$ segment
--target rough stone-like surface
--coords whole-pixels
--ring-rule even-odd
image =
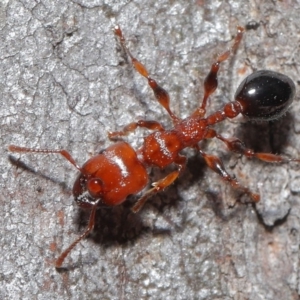
[[[296,1],[189,1],[183,0],[113,1],[89,0],[55,1],[11,0],[0,3],[0,139],[0,181],[1,193],[0,228],[1,232],[0,285],[0,299],[252,299],[299,299],[300,169],[296,163],[277,166],[243,158],[230,153],[218,140],[203,143],[204,151],[221,156],[229,173],[234,174],[244,184],[261,194],[261,202],[255,207],[237,202],[242,197],[204,166],[203,160],[192,151],[187,151],[189,162],[183,175],[172,187],[152,198],[140,213],[135,215],[130,212],[134,197],[122,206],[98,211],[96,229],[92,235],[77,246],[65,262],[69,270],[58,274],[54,267],[55,258],[85,229],[88,217],[73,204],[71,189],[77,172],[67,161],[56,155],[12,154],[7,151],[8,144],[54,149],[61,148],[68,149],[80,164],[111,143],[107,137],[107,131],[119,129],[130,121],[141,119],[155,119],[171,127],[169,117],[156,102],[144,79],[132,69],[112,32],[113,24],[120,24],[128,41],[129,48],[147,67],[155,79],[170,92],[173,111],[184,118],[195,109],[203,93],[202,83],[215,57],[230,46],[238,25],[254,28],[246,32],[237,54],[221,66],[219,88],[210,101],[209,111],[216,110],[232,99],[239,82],[254,69],[270,69],[287,74],[297,83],[299,76],[300,4]],[[226,136],[237,136],[255,150],[283,154],[289,157],[300,157],[300,108],[298,92],[293,106],[283,119],[268,123],[242,123],[240,119],[223,122],[215,127]],[[139,130],[126,139],[137,148],[147,131]],[[169,171],[152,170],[150,180],[155,181]]]

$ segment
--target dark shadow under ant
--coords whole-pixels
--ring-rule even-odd
[[[37,175],[43,179],[44,179],[53,183],[60,186],[63,191],[67,193],[71,193],[71,189],[68,188],[65,182],[63,182],[51,176],[46,175],[38,171],[37,171],[29,166],[21,160],[11,155],[9,155],[8,158],[9,162],[18,169],[21,169],[32,174]],[[38,188],[39,190],[41,189],[39,188]]]
[[[282,153],[286,147],[288,141],[290,129],[294,121],[294,116],[288,111],[284,116],[277,120],[273,120],[266,122],[259,121],[253,122],[248,122],[240,123],[238,127],[237,126],[236,136],[242,140],[250,148],[257,152],[261,152]],[[258,136],[258,132],[259,134],[259,139]]]

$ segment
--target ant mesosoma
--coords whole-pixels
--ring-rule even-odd
[[[120,27],[116,25],[114,32],[138,73],[147,79],[149,85],[153,91],[156,99],[168,113],[173,123],[173,128],[167,130],[157,121],[138,120],[124,127],[122,131],[109,133],[109,138],[112,139],[127,135],[139,127],[155,131],[145,137],[143,144],[138,150],[134,150],[129,144],[124,141],[116,142],[99,154],[89,159],[82,167],[78,166],[70,154],[65,150],[34,149],[10,145],[8,150],[22,153],[33,152],[49,154],[54,153],[60,154],[78,169],[80,173],[74,184],[73,191],[74,197],[78,206],[91,211],[87,228],[84,233],[73,242],[59,257],[56,261],[56,268],[61,268],[63,261],[74,247],[94,229],[96,211],[101,205],[114,206],[123,203],[129,195],[138,193],[146,187],[149,179],[146,167],[158,167],[162,169],[173,163],[178,167],[164,178],[152,184],[152,187],[141,196],[132,208],[133,213],[138,212],[150,196],[166,188],[176,180],[186,165],[186,157],[179,155],[181,151],[188,147],[195,148],[203,158],[209,168],[218,174],[234,188],[240,190],[250,197],[252,203],[256,203],[260,200],[260,196],[242,185],[233,177],[228,174],[222,162],[218,157],[204,152],[199,144],[202,140],[216,138],[224,142],[230,151],[244,155],[249,158],[257,158],[263,161],[275,163],[292,161],[300,161],[295,159],[287,159],[281,156],[268,153],[256,153],[248,148],[237,138],[226,138],[216,132],[212,126],[226,119],[231,119],[240,114],[250,119],[270,120],[282,116],[287,110],[293,99],[295,92],[295,86],[292,80],[285,75],[268,70],[257,71],[245,78],[238,88],[235,97],[235,101],[227,103],[222,109],[206,116],[206,109],[208,97],[216,90],[218,83],[217,75],[221,63],[227,59],[231,53],[235,52],[243,36],[244,28],[238,27],[236,36],[231,48],[218,56],[204,82],[204,95],[201,105],[187,118],[181,119],[172,112],[169,105],[169,94],[150,77],[147,70],[131,53],[127,47]]]

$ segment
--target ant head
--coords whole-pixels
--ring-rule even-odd
[[[95,205],[96,202],[99,202],[99,199],[102,199],[104,195],[104,186],[102,180],[99,178],[95,178],[81,173],[78,177],[74,184],[73,188],[73,192],[75,199],[76,202],[79,207],[86,209],[92,209]]]
[[[269,70],[261,70],[253,73],[245,78],[239,86],[235,95],[235,100],[241,104],[242,110],[242,114],[252,120],[263,120],[267,121],[281,117],[288,109],[293,100],[295,93],[295,85],[291,79],[285,75]]]

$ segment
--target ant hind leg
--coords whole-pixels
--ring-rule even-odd
[[[236,52],[237,49],[240,43],[243,36],[244,28],[239,26],[238,26],[237,30],[237,34],[234,40],[232,47],[228,50],[219,55],[216,60],[211,66],[210,72],[209,72],[204,81],[204,95],[202,100],[202,104],[196,110],[193,114],[201,117],[205,117],[204,116],[206,112],[207,101],[210,95],[214,93],[218,86],[218,73],[220,66],[220,64],[229,58],[230,54]]]
[[[285,163],[293,161],[298,162],[300,162],[300,160],[298,159],[292,159],[286,158],[283,156],[270,153],[260,152],[255,152],[251,149],[247,148],[246,147],[243,142],[236,138],[231,138],[229,139],[222,136],[218,134],[217,133],[215,137],[224,142],[230,151],[246,156],[248,158],[256,158],[262,161],[270,163]]]

